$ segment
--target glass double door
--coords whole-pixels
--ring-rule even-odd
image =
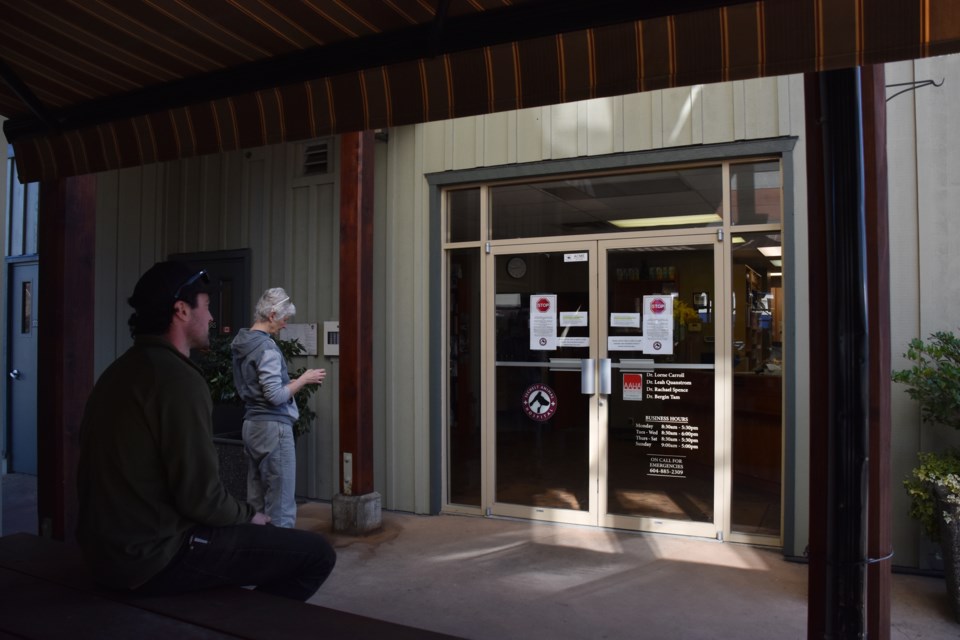
[[[585,524],[713,537],[723,530],[724,447],[722,370],[726,328],[719,298],[722,243],[712,234],[653,239],[569,242],[497,248],[493,252],[494,290],[486,308],[493,310],[494,366],[488,369],[492,423],[488,428],[488,493],[493,514]]]

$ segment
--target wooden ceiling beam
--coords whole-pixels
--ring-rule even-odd
[[[183,78],[115,96],[93,100],[43,115],[32,108],[34,115],[11,118],[4,123],[4,132],[9,142],[51,133],[57,130],[66,131],[290,84],[403,62],[545,36],[750,2],[755,0],[591,0],[539,0],[494,10],[458,16],[442,16],[438,21],[321,46],[193,77]]]

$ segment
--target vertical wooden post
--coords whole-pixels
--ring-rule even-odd
[[[86,399],[93,385],[94,349],[94,265],[96,177],[88,175],[41,183],[39,198],[39,226],[38,387],[37,430],[38,452],[38,511],[41,535],[70,541],[74,539],[78,504],[76,492],[76,468],[79,452],[79,427]]]
[[[374,490],[373,463],[372,387],[372,303],[374,161],[374,136],[372,131],[341,135],[340,170],[340,452],[340,488],[334,500],[333,518],[335,531],[363,533],[380,527],[380,497]]]
[[[890,638],[890,599],[892,547],[890,479],[891,415],[891,381],[889,235],[885,74],[883,64],[864,67],[861,74],[862,86],[865,173],[868,322],[870,326],[869,424],[870,432],[869,452],[868,555],[874,560],[867,566],[867,636],[872,639],[886,640]]]
[[[822,167],[823,147],[820,123],[820,88],[818,74],[809,72],[804,78],[807,162],[809,285],[809,343],[811,352],[809,371],[810,407],[810,470],[822,468],[823,458],[828,450],[827,425],[829,418],[827,403],[821,400],[829,395],[829,370],[826,359],[812,345],[825,345],[828,337],[827,315],[824,311],[826,302],[827,278],[824,197],[824,177]],[[828,479],[826,474],[810,472],[809,476],[808,611],[807,621],[808,639],[825,637],[828,594],[826,590],[827,502],[823,497],[827,493]]]
[[[811,358],[811,469],[826,464],[826,472],[810,475],[810,562],[808,602],[808,638],[843,636],[890,638],[890,366],[890,318],[884,69],[880,65],[851,70],[806,75],[810,280],[810,344],[815,354]],[[863,229],[855,230],[854,194],[862,189]],[[858,518],[860,495],[865,497],[864,518]],[[862,430],[867,438],[861,450],[858,434]],[[849,316],[849,321],[837,323],[834,316]],[[863,271],[859,283],[853,277],[858,269]],[[857,309],[866,302],[862,320]],[[864,357],[854,353],[862,346]]]

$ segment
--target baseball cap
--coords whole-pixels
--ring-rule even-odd
[[[165,306],[183,298],[190,293],[207,292],[206,285],[210,282],[206,270],[178,261],[163,261],[155,264],[142,275],[135,286],[133,294],[127,302],[135,309],[142,309],[160,306]]]

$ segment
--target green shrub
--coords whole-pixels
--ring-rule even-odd
[[[939,524],[942,520],[948,523],[952,520],[949,510],[938,515],[934,491],[936,487],[941,487],[947,503],[960,506],[960,452],[952,450],[942,454],[918,452],[919,465],[913,469],[910,477],[903,482],[911,501],[910,515],[920,523],[926,535],[936,542],[940,542]]]
[[[907,385],[907,394],[920,404],[922,421],[930,423],[944,425],[960,430],[960,340],[951,332],[934,332],[927,343],[919,339],[912,339],[904,356],[915,363],[911,368],[894,372],[893,380]]]
[[[905,357],[913,362],[913,367],[893,373],[892,380],[907,385],[906,391],[910,397],[919,403],[923,422],[960,429],[960,340],[951,332],[932,333],[927,343],[917,338],[910,341]],[[937,513],[935,493],[937,488],[948,504],[960,505],[960,451],[953,449],[944,453],[918,452],[919,464],[903,483],[911,500],[910,515],[919,521],[925,533],[934,541],[939,541],[939,522],[951,522],[951,512]]]

